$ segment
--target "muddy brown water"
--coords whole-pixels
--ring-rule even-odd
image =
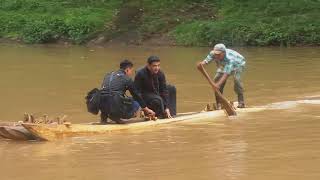
[[[302,48],[235,48],[247,58],[247,66],[243,78],[245,89],[246,103],[251,106],[269,106],[268,110],[243,115],[232,119],[222,118],[193,122],[184,122],[137,130],[119,132],[101,136],[69,138],[53,142],[19,142],[0,139],[0,180],[69,179],[160,179],[183,180],[187,179],[252,180],[276,179],[280,180],[305,179],[320,179],[319,167],[320,161],[320,77],[320,49],[316,47],[304,47]],[[119,46],[103,48],[92,48],[73,46],[39,46],[0,44],[0,98],[0,122],[21,120],[24,112],[30,112],[38,115],[47,114],[53,116],[66,114],[73,123],[97,121],[98,117],[88,114],[84,102],[85,93],[92,88],[99,86],[105,73],[111,70],[116,70],[121,59],[128,58],[134,61],[136,68],[143,66],[148,56],[154,54],[161,58],[161,67],[167,75],[168,82],[176,85],[178,92],[178,112],[199,111],[208,103],[213,102],[212,92],[204,79],[197,71],[195,67],[196,62],[203,59],[208,52],[208,48],[156,47],[125,47]],[[232,100],[236,99],[233,90],[232,78],[226,86],[225,95]],[[213,63],[207,69],[212,75],[216,67]]]

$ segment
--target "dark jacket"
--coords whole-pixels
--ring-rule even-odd
[[[143,109],[144,107],[145,109],[146,105],[144,101],[141,97],[136,88],[132,80],[129,76],[126,75],[124,71],[120,69],[120,70],[117,71],[112,73],[108,73],[105,77],[101,86],[102,90],[102,94],[107,93],[118,93],[122,95],[124,95],[127,90],[130,92],[134,99],[134,100],[138,101],[138,102]],[[110,82],[110,78],[112,77],[111,84]]]
[[[156,74],[152,74],[148,69],[149,68],[145,67],[137,71],[134,82],[135,86],[142,95],[143,98],[143,94],[153,93],[160,96],[162,99],[165,107],[167,107],[168,103],[168,93],[165,75],[162,71],[160,71]]]

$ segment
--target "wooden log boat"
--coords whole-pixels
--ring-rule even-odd
[[[21,125],[38,139],[46,141],[51,141],[66,137],[82,136],[86,136],[100,134],[106,134],[115,131],[126,130],[138,128],[142,128],[152,126],[154,126],[176,122],[193,120],[199,120],[212,119],[225,116],[225,113],[222,109],[217,111],[213,111],[193,113],[185,113],[171,119],[162,119],[154,121],[146,121],[139,119],[131,121],[126,124],[114,124],[98,125],[97,123],[83,124],[40,124],[24,123]],[[255,112],[264,110],[264,108],[246,108],[242,109],[238,109],[237,112],[239,114],[247,112]]]
[[[1,125],[0,129],[0,133],[3,138],[10,139],[15,139],[15,137],[8,132],[3,125],[2,127]]]
[[[4,127],[6,130],[13,138],[10,139],[19,140],[37,140],[37,138],[31,133],[22,126],[21,125],[19,126],[10,126]]]
[[[0,123],[0,136],[6,139],[19,140],[36,140],[36,137],[26,129],[19,123],[7,122],[9,123]]]
[[[2,132],[1,128],[2,129],[1,127],[4,126],[6,126],[10,124],[8,123],[1,122],[0,124],[0,137],[5,138],[6,138],[6,133]]]

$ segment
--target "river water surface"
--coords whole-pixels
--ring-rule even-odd
[[[67,179],[87,180],[104,179],[163,179],[176,180],[197,179],[210,180],[214,179],[225,180],[264,180],[320,179],[319,165],[320,161],[320,50],[317,46],[304,48],[234,48],[246,57],[247,65],[243,78],[246,102],[250,106],[269,106],[267,110],[253,113],[249,113],[230,119],[225,117],[195,122],[183,122],[139,130],[123,131],[101,136],[68,138],[52,142],[19,142],[0,139],[0,180]],[[207,103],[213,103],[212,91],[195,67],[196,62],[203,59],[208,53],[209,48],[153,47],[122,47],[90,48],[74,46],[37,46],[1,44],[0,49],[0,122],[21,120],[25,112],[41,115],[57,116],[66,114],[72,123],[96,122],[99,118],[86,112],[84,97],[89,89],[99,87],[105,73],[118,68],[119,61],[125,58],[131,59],[137,68],[142,67],[149,55],[158,55],[161,59],[161,67],[166,74],[169,83],[176,85],[178,93],[178,112],[201,111]],[[225,96],[232,100],[236,99],[233,89],[232,78],[225,87]],[[215,64],[206,67],[212,75],[215,70]]]

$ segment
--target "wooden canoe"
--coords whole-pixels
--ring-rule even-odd
[[[30,132],[39,140],[50,141],[55,140],[66,137],[83,136],[93,135],[100,134],[106,134],[115,131],[125,130],[153,126],[170,123],[184,121],[193,120],[199,120],[212,119],[225,116],[225,112],[223,110],[214,111],[193,113],[189,113],[181,114],[175,118],[169,119],[162,119],[154,121],[139,121],[141,122],[134,121],[134,123],[120,124],[108,124],[104,125],[90,124],[39,124],[23,123],[22,126],[26,128]],[[247,112],[255,112],[264,110],[264,108],[247,108],[243,109],[238,109],[237,112],[241,114]]]
[[[4,126],[2,126],[1,125],[0,130],[1,137],[8,139],[14,139],[15,137],[8,132]]]
[[[19,140],[36,140],[36,137],[32,134],[20,124],[18,123],[9,122],[7,123],[0,123],[0,136],[6,139]]]

